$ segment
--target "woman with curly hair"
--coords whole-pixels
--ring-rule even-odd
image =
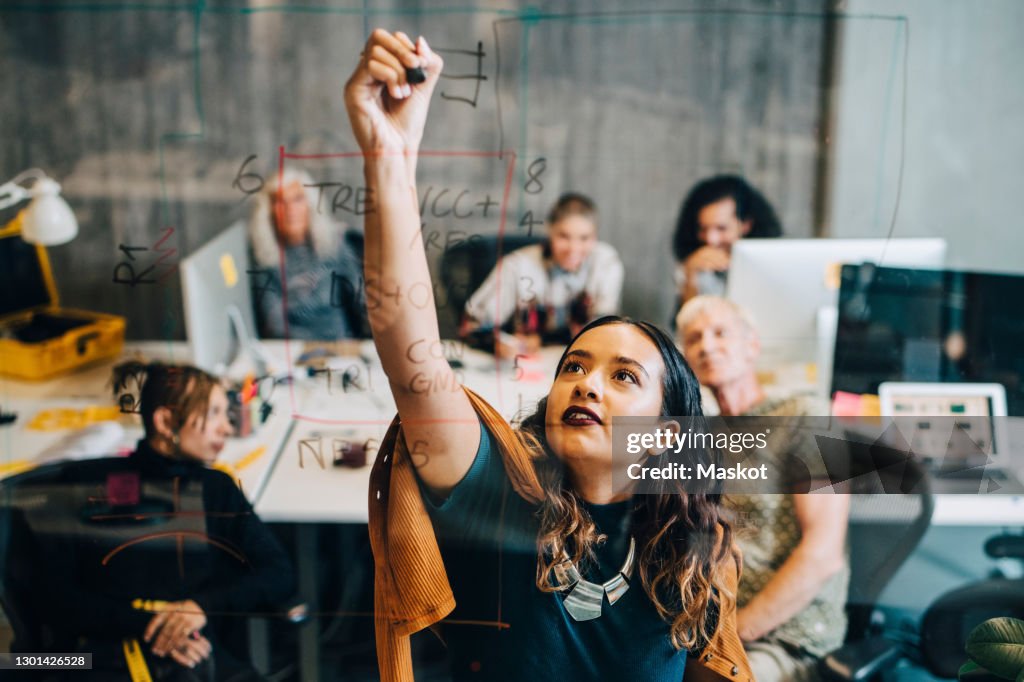
[[[619,416],[701,415],[697,381],[668,336],[650,324],[609,316],[590,323],[574,338],[559,362],[553,388],[517,431],[483,400],[460,385],[444,358],[408,353],[415,344],[440,344],[435,305],[410,305],[413,295],[385,295],[381,292],[433,292],[420,230],[415,180],[417,158],[431,95],[441,73],[442,61],[424,41],[378,29],[373,32],[344,94],[351,124],[364,156],[365,180],[377,203],[367,215],[364,269],[369,297],[381,301],[370,310],[372,333],[400,413],[377,457],[370,489],[370,530],[376,563],[375,602],[378,655],[382,680],[412,680],[408,634],[440,621],[454,680],[682,680],[686,668],[750,682],[751,676],[735,630],[735,591],[738,569],[730,528],[721,515],[717,494],[686,494],[677,481],[665,481],[659,495],[636,495],[613,478],[612,419]],[[422,68],[424,81],[410,83],[406,69]]]
[[[731,246],[741,238],[769,238],[782,236],[782,228],[774,210],[764,196],[741,177],[733,175],[720,175],[703,180],[693,187],[683,202],[673,240],[673,246],[677,264],[675,276],[682,304],[699,294],[722,296],[725,292],[725,282],[730,262]]]

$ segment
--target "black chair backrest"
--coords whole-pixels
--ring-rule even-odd
[[[60,623],[52,614],[53,605],[47,598],[52,594],[52,582],[59,579],[67,560],[66,550],[69,542],[87,542],[96,552],[106,547],[113,551],[158,526],[163,532],[170,529],[202,532],[205,526],[202,515],[174,515],[175,504],[189,512],[202,509],[201,492],[195,485],[182,490],[162,489],[144,483],[137,489],[138,501],[122,507],[113,507],[94,493],[103,488],[108,475],[122,471],[126,461],[123,457],[51,463],[0,481],[0,583],[0,599],[15,631],[15,646],[21,651],[72,651],[75,638],[58,630]],[[60,641],[69,641],[70,649],[56,647]]]
[[[344,234],[344,240],[346,245],[350,250],[354,257],[361,261],[364,253],[364,245],[365,243],[363,231],[353,228],[347,230]]]
[[[929,527],[935,502],[928,486],[928,476],[923,464],[914,460],[907,460],[902,464],[900,474],[903,480],[912,481],[915,485],[906,487],[910,492],[898,492],[902,486],[885,479],[886,472],[876,472],[859,478],[852,487],[850,518],[848,532],[849,556],[851,572],[847,602],[849,621],[847,641],[856,641],[865,635],[880,594],[914,550]]]
[[[205,536],[206,525],[201,485],[143,478],[134,491],[135,501],[124,500],[132,495],[124,485],[127,459],[119,457],[54,463],[0,481],[0,601],[14,632],[11,652],[72,652],[79,646],[78,634],[66,631],[52,598],[54,581],[71,572],[76,578],[81,576],[82,561],[72,562],[66,552],[70,542],[94,552],[107,553],[114,563],[134,552],[148,552],[154,544],[173,545],[179,540],[147,536],[165,535],[172,530],[190,534],[185,550],[207,552],[207,544],[194,538]],[[244,661],[249,655],[248,644],[236,616],[211,616],[210,624],[216,633],[219,648]],[[283,613],[299,605],[299,598],[291,597],[283,603],[267,603],[267,611]],[[111,493],[119,487],[122,501],[115,500]],[[210,551],[214,555],[228,550],[221,547]],[[96,494],[105,487],[108,494]],[[240,574],[250,570],[242,566]]]
[[[62,466],[52,463],[0,481],[0,601],[14,632],[11,652],[34,652],[73,651],[75,644],[74,639],[47,626],[39,598],[47,591],[46,572],[42,570],[53,557],[46,556],[45,543],[40,537],[41,528],[49,525],[43,518],[50,516],[47,510],[60,505],[64,490]],[[60,532],[58,528],[50,527],[47,532]]]
[[[521,248],[544,241],[545,237],[514,234],[506,234],[499,240],[499,235],[474,235],[446,249],[441,260],[441,282],[445,288],[438,298],[438,306],[444,308],[455,325],[459,324],[467,300],[483,282],[498,262],[499,254],[504,255]]]
[[[947,592],[929,606],[922,619],[921,632],[921,651],[923,661],[933,675],[946,678],[956,678],[960,667],[968,660],[963,645],[972,630],[986,620],[999,617],[1011,617],[1024,620],[1024,579],[1006,579],[1001,578],[981,581]]]

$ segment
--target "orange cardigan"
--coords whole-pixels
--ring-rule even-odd
[[[382,682],[414,682],[409,635],[442,620],[454,609],[455,603],[431,521],[424,506],[401,431],[400,420],[396,417],[386,434],[371,472],[369,496],[369,532],[375,564],[375,628],[378,660]],[[721,680],[754,682],[743,647],[736,632],[736,595],[740,568],[737,561],[726,560],[717,573],[715,583],[721,599],[721,611],[716,632],[701,654],[687,659],[685,680]],[[529,451],[522,445],[509,424],[485,401],[470,390],[465,389],[474,408],[494,438],[515,491],[527,500],[540,501],[541,494]]]

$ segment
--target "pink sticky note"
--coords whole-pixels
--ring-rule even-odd
[[[832,414],[836,417],[859,417],[861,414],[862,395],[841,391],[836,391],[833,397],[832,404]]]

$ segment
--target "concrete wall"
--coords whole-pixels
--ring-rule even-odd
[[[849,19],[840,21],[836,78],[833,86],[834,122],[830,143],[829,205],[826,233],[836,236],[940,236],[949,240],[948,264],[958,268],[1018,272],[1024,271],[1024,233],[1018,200],[1024,184],[1024,127],[1019,123],[1024,106],[1024,44],[1020,39],[1024,18],[1024,4],[1013,0],[993,0],[989,2],[908,0],[883,1],[852,0],[840,6]]]
[[[143,11],[138,3],[10,4],[0,5],[0,120],[3,130],[0,163],[6,178],[30,166],[41,166],[61,182],[82,226],[76,241],[50,250],[64,304],[126,315],[131,338],[182,338],[181,303],[176,272],[158,284],[130,286],[113,282],[112,273],[123,257],[117,246],[152,246],[173,226],[173,234],[163,243],[183,258],[246,212],[253,201],[232,184],[245,158],[258,156],[246,169],[266,175],[275,171],[279,146],[300,154],[354,152],[340,92],[371,26],[384,25],[426,35],[446,59],[448,76],[435,99],[424,149],[495,153],[495,157],[423,159],[420,193],[450,191],[436,213],[449,209],[445,202],[468,188],[476,201],[503,196],[510,149],[517,155],[506,217],[508,231],[523,232],[528,213],[539,220],[562,191],[577,190],[594,195],[603,214],[601,237],[621,249],[629,274],[624,303],[628,314],[668,322],[675,298],[669,244],[680,202],[690,186],[704,176],[725,171],[746,174],[773,199],[791,235],[811,235],[818,185],[825,25],[824,0],[731,0],[712,7],[700,2],[544,3],[481,1],[435,11],[429,3],[326,0],[296,6],[253,0],[249,2],[165,4]],[[431,212],[423,218],[427,232],[497,234],[499,211],[460,220]],[[358,160],[339,158],[304,162],[316,181],[362,184]],[[362,217],[340,208],[335,216],[358,228]]]

